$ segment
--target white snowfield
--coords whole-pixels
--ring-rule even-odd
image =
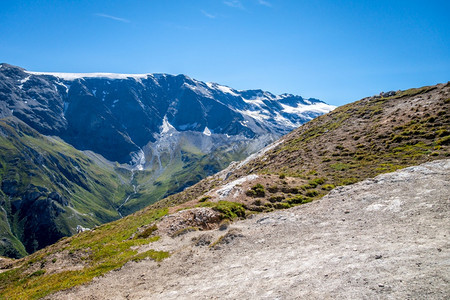
[[[151,74],[130,74],[108,73],[70,73],[48,72],[43,72],[25,71],[26,73],[36,75],[49,75],[53,76],[69,81],[78,79],[83,78],[97,78],[120,79],[126,79],[130,78],[139,79],[144,79],[148,77],[153,75]]]
[[[336,106],[331,105],[324,103],[312,103],[314,104],[307,105],[303,105],[299,104],[295,107],[283,104],[279,104],[283,107],[283,112],[291,114],[301,114],[307,112],[313,112],[322,113],[324,114],[336,108]]]

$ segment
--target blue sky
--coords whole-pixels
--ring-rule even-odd
[[[321,99],[331,104],[340,105],[380,92],[434,84],[450,80],[450,1],[380,0],[376,1],[232,0],[201,0],[83,1],[19,1],[1,0],[0,5],[0,61],[20,66],[33,71],[76,72],[151,73],[157,72],[188,75],[199,80],[217,82],[238,89],[263,89],[278,94],[286,92]]]

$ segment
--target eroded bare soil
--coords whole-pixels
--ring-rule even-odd
[[[171,257],[159,263],[149,260],[129,263],[119,270],[111,272],[87,285],[78,287],[52,295],[48,299],[299,299],[450,299],[450,160],[441,160],[387,174],[349,186],[338,188],[320,200],[286,210],[256,215],[252,218],[234,223],[225,230],[193,231],[174,238],[166,236],[150,246],[154,249],[171,251]]]

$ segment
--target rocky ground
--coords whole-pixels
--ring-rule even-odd
[[[149,260],[128,263],[123,267],[95,280],[89,284],[51,295],[48,299],[325,299],[450,299],[450,160],[441,160],[383,175],[349,186],[337,188],[320,200],[285,210],[255,215],[249,219],[236,222],[225,228],[203,231],[192,231],[175,237],[163,236],[161,240],[148,246],[153,249],[171,251],[171,257],[159,263]]]

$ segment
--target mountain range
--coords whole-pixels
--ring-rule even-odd
[[[316,282],[321,286],[319,295],[328,296],[344,287],[345,297],[355,296],[353,288],[358,289],[358,295],[387,298],[391,295],[406,298],[426,292],[432,298],[448,295],[442,263],[449,257],[445,237],[448,232],[448,183],[448,163],[450,140],[450,83],[367,97],[340,107],[307,123],[242,161],[230,164],[226,169],[124,218],[62,240],[19,260],[1,259],[0,296],[27,299],[47,296],[62,299],[69,297],[85,299],[113,294],[132,298],[159,297],[177,298],[188,293],[214,296],[217,289],[233,293],[239,285],[239,291],[253,293],[254,285],[288,298],[294,297],[288,291],[312,296],[319,291]],[[435,160],[441,161],[370,179],[377,175]],[[221,281],[215,274],[237,274],[229,282]],[[243,274],[261,279],[255,282],[237,280]],[[80,288],[74,286],[89,282],[96,277],[100,278],[90,285]],[[152,274],[160,274],[161,280],[145,280]],[[266,279],[277,283],[276,288],[264,285]],[[384,279],[389,272],[397,272],[387,283]],[[321,275],[319,279],[309,276],[311,271]],[[281,281],[285,283],[288,289],[280,288]],[[72,288],[57,295],[51,293]],[[200,285],[192,286],[194,277]],[[235,220],[245,220],[234,226]]]
[[[120,218],[185,188],[223,169],[231,162],[242,160],[300,125],[335,108],[317,99],[307,99],[289,94],[276,95],[260,90],[239,91],[216,83],[206,83],[192,79],[184,75],[153,74],[59,73],[32,72],[4,63],[0,67],[0,197],[1,201],[0,222],[1,233],[0,254],[12,257],[20,257],[53,243],[64,236],[70,236],[80,228],[90,228]]]

